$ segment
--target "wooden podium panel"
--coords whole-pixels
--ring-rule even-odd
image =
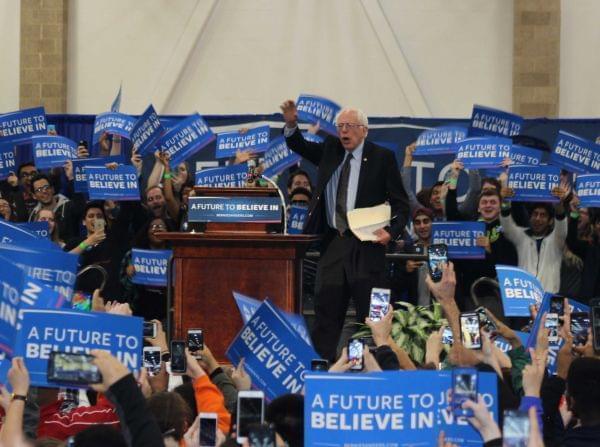
[[[305,235],[290,235],[241,232],[212,232],[208,233],[161,233],[159,237],[172,242],[174,259],[172,339],[184,339],[189,328],[203,328],[205,341],[219,362],[227,362],[225,351],[242,326],[242,319],[232,294],[233,290],[261,300],[268,297],[281,309],[291,312],[300,312],[301,297],[302,258],[310,243],[317,240],[317,236]]]

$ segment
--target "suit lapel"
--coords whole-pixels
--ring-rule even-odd
[[[364,184],[368,175],[368,164],[370,161],[370,156],[372,152],[372,147],[371,143],[365,140],[362,157],[359,176],[357,192],[356,198],[355,205],[358,209],[362,196],[362,192],[364,189]]]

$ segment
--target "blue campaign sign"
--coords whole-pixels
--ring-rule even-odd
[[[569,171],[580,174],[600,172],[600,146],[593,142],[564,131],[559,131],[551,156],[551,163]]]
[[[279,197],[261,197],[257,198],[239,197],[189,197],[189,211],[188,222],[253,222],[276,223],[281,222],[281,205]]]
[[[77,156],[77,143],[67,138],[53,135],[38,135],[31,138],[33,153],[35,164],[38,169],[49,169],[57,167],[62,167],[67,160],[74,160]]]
[[[541,164],[543,153],[542,151],[531,148],[524,146],[513,144],[510,152],[509,157],[513,162],[514,164],[525,165],[531,165],[536,166]]]
[[[278,137],[278,138],[271,140],[269,148],[264,155],[264,175],[268,177],[272,177],[279,174],[288,168],[296,164],[301,160],[301,156],[295,153],[289,149],[283,136]]]
[[[506,353],[512,350],[513,348],[510,342],[498,335],[493,341],[494,345],[498,347],[502,352]],[[530,335],[528,332],[514,331],[519,338],[523,346],[526,346]]]
[[[259,153],[266,151],[269,145],[270,135],[270,127],[268,125],[250,129],[243,133],[236,131],[217,134],[215,158],[219,159],[224,158],[234,157],[237,151]]]
[[[416,143],[415,156],[435,155],[444,154],[456,154],[456,144],[467,138],[467,128],[456,126],[443,126],[426,130],[421,133],[417,139]]]
[[[0,256],[3,265],[0,271],[0,351],[12,357],[13,353],[15,338],[18,322],[18,316],[21,296],[23,289],[25,276],[24,272],[7,258]]]
[[[2,143],[0,146],[0,180],[8,177],[11,171],[16,173],[17,170],[16,165],[15,152],[15,148],[14,144],[10,143]]]
[[[483,446],[483,441],[480,435],[468,422],[465,417],[454,417],[447,395],[452,385],[452,371],[429,371],[390,371],[362,374],[306,373],[306,379],[304,414],[305,445],[316,446],[341,447],[349,445],[374,446],[384,445],[399,447],[427,446],[436,447],[440,429],[446,433],[446,441],[460,445]],[[494,420],[498,421],[497,376],[493,373],[480,373],[478,375],[478,392],[493,416]]]
[[[540,304],[544,296],[544,291],[542,285],[535,276],[524,270],[516,267],[504,265],[496,265],[496,270],[502,298],[502,302],[505,316],[511,317],[526,316],[530,316],[529,306],[533,304]]]
[[[129,139],[131,131],[136,122],[135,118],[118,112],[106,112],[96,116],[94,123],[93,138],[93,145],[97,144],[103,133],[115,134]]]
[[[476,241],[477,237],[485,235],[485,222],[434,222],[432,228],[432,244],[446,244],[448,247],[448,254],[449,258],[458,259],[481,259],[485,258],[485,249],[476,245]]]
[[[238,292],[232,291],[233,295],[241,315],[244,325],[248,322],[252,316],[262,303],[262,302],[256,299],[249,297]],[[308,345],[312,347],[312,343],[306,323],[303,316],[301,315],[289,313],[279,309],[284,317],[297,333]]]
[[[203,169],[196,172],[195,183],[197,186],[216,187],[244,187],[248,174],[248,166],[246,162],[238,165],[232,165],[219,168]]]
[[[560,185],[560,169],[555,166],[546,165],[534,166],[528,166],[516,165],[509,167],[508,176],[508,187],[513,189],[514,196],[510,198],[512,201],[533,202],[559,202],[558,198],[552,195],[552,189]]]
[[[132,128],[130,134],[130,138],[138,153],[143,156],[150,152],[163,133],[164,129],[156,112],[153,105],[149,105],[145,111],[136,122]]]
[[[60,385],[47,382],[47,367],[50,351],[60,351],[79,353],[88,352],[93,349],[101,349],[110,351],[130,370],[139,370],[141,365],[143,319],[138,317],[69,310],[39,309],[25,309],[20,328],[16,337],[15,355],[23,356],[29,373],[32,385],[57,387]]]
[[[0,219],[0,244],[10,244],[23,246],[28,245],[32,246],[34,248],[55,249],[58,247],[47,239],[41,238],[36,234],[28,229],[21,226],[24,224],[16,224]]]
[[[524,118],[518,115],[479,105],[474,105],[473,108],[469,132],[469,136],[480,136],[493,135],[505,137],[509,137],[520,134],[524,122]]]
[[[457,159],[463,162],[465,168],[470,169],[491,168],[495,168],[499,167],[504,159],[509,157],[512,145],[512,141],[508,138],[494,137],[479,137],[477,138],[468,138],[460,142],[455,145]]]
[[[576,193],[580,200],[580,206],[585,207],[600,207],[600,174],[588,174],[577,176],[576,183]]]
[[[292,205],[289,210],[288,224],[287,229],[289,234],[302,234],[308,212],[308,207],[306,206]]]
[[[141,285],[167,287],[167,270],[169,261],[172,255],[172,250],[148,250],[132,248],[132,262],[135,270],[135,274],[132,279],[132,283]]]
[[[318,135],[314,134],[310,132],[304,131],[306,132],[302,132],[302,134],[305,140],[311,142],[317,143],[321,143],[325,140],[323,138]]]
[[[300,393],[304,384],[304,372],[310,368],[311,359],[318,358],[314,350],[299,336],[280,311],[266,299],[241,330],[228,348],[226,355],[234,365],[238,365],[241,359],[245,357],[245,367],[254,385],[264,392],[267,399],[271,400],[281,395],[291,393]]]
[[[158,141],[159,150],[168,153],[170,157],[170,162],[172,166],[176,166],[190,157],[214,140],[215,136],[208,125],[197,112],[184,119],[175,126],[168,130]]]
[[[87,185],[87,175],[85,169],[88,166],[96,166],[101,167],[108,163],[112,163],[115,162],[121,164],[125,164],[125,157],[122,155],[115,155],[117,156],[112,156],[97,158],[84,158],[72,160],[74,177],[74,188],[75,192],[86,193],[88,192]]]
[[[140,200],[140,195],[137,174],[135,167],[131,165],[119,165],[116,169],[112,170],[105,167],[91,166],[86,166],[87,182],[87,187],[90,200],[108,200],[125,201]]]
[[[40,238],[46,238],[46,239],[50,238],[49,225],[48,221],[40,221],[36,222],[31,222],[15,224],[19,227],[35,235]]]
[[[43,107],[36,107],[0,115],[0,133],[1,137],[4,141],[13,143],[20,142],[29,142],[32,136],[37,135],[43,135],[47,133],[47,124],[45,111]]]
[[[296,105],[299,119],[305,121],[315,124],[320,123],[320,129],[332,135],[337,135],[337,131],[335,119],[342,107],[330,100],[319,96],[305,94],[301,94],[296,101]]]

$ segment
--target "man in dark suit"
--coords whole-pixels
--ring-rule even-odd
[[[310,204],[304,232],[310,234],[323,234],[321,257],[318,265],[316,282],[315,323],[312,334],[312,339],[318,353],[325,359],[334,360],[350,297],[354,298],[358,322],[363,322],[368,315],[371,288],[384,286],[385,248],[390,240],[397,238],[406,224],[409,211],[408,198],[403,186],[394,153],[365,140],[368,132],[368,121],[366,115],[357,109],[344,109],[338,115],[336,121],[339,138],[329,137],[322,143],[313,143],[305,140],[297,127],[297,110],[294,102],[288,99],[281,107],[286,124],[284,133],[288,147],[313,163],[318,167],[318,181]],[[357,208],[371,207],[388,202],[393,216],[390,225],[375,232],[376,242],[362,242],[348,229],[347,212]]]

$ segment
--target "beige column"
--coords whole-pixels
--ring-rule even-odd
[[[67,64],[68,0],[21,0],[20,57],[20,107],[25,108],[43,105],[48,113],[65,113],[67,101]]]

